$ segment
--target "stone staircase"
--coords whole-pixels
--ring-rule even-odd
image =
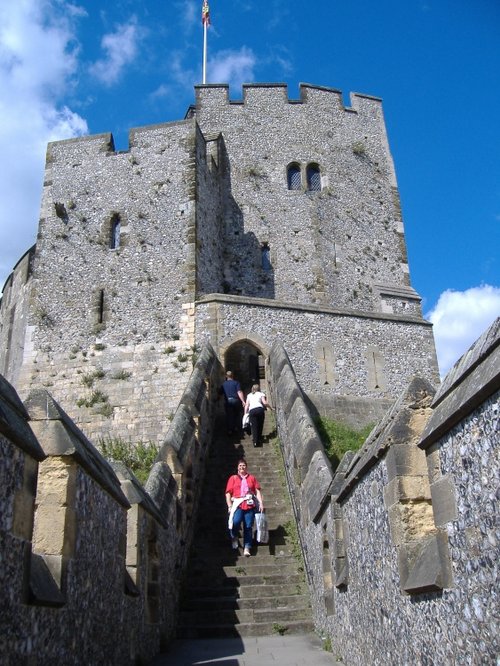
[[[219,421],[215,440],[208,464],[202,503],[197,520],[195,543],[192,548],[181,601],[177,632],[178,638],[189,638],[243,636],[262,636],[275,634],[312,632],[313,626],[309,598],[301,557],[297,555],[289,525],[294,521],[283,474],[281,455],[273,440],[274,419],[271,412],[267,412],[264,430],[264,444],[254,449],[250,436],[235,437],[226,435],[223,418]],[[244,557],[241,547],[238,552],[232,550],[227,528],[227,509],[224,495],[225,485],[229,475],[236,472],[237,460],[242,457],[247,460],[249,472],[255,475],[261,484],[270,530],[269,544],[254,544],[251,557]]]

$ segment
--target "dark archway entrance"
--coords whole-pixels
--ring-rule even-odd
[[[231,370],[235,378],[239,381],[244,392],[248,393],[253,383],[261,383],[265,378],[265,359],[259,348],[247,340],[233,343],[226,351],[224,358],[224,365],[226,370]]]

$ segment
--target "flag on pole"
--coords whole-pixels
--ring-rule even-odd
[[[202,23],[205,27],[206,26],[210,25],[210,21],[209,6],[207,0],[203,0],[202,13]]]

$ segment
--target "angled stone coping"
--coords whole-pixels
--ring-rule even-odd
[[[270,351],[269,360],[272,372],[275,377],[279,377],[282,370],[287,366],[293,374],[293,371],[289,357],[282,343],[276,339],[273,343]]]
[[[189,451],[191,443],[195,435],[196,429],[196,425],[193,419],[193,410],[185,404],[180,404],[176,411],[173,419],[164,441],[163,440],[157,460],[166,461],[171,467],[173,472],[181,472],[184,470],[178,466],[184,467]],[[172,459],[172,450],[176,459]]]
[[[405,285],[384,284],[380,283],[373,285],[374,289],[381,295],[396,297],[409,298],[407,299],[422,301],[420,296],[413,287]]]
[[[419,317],[389,313],[336,308],[311,304],[304,304],[292,303],[284,301],[247,296],[243,297],[234,295],[213,293],[205,295],[196,300],[195,306],[207,303],[219,303],[225,305],[240,305],[248,307],[261,307],[285,310],[292,310],[304,312],[340,316],[352,318],[391,321],[403,323],[416,324],[428,327],[432,327],[431,323]]]
[[[295,459],[299,468],[303,492],[303,497],[307,498],[306,502],[308,514],[311,520],[316,520],[328,496],[333,477],[332,468],[317,430],[295,375],[287,353],[281,342],[277,340],[272,345],[270,356],[271,374],[275,379],[277,403],[285,416],[287,429],[289,433]]]
[[[175,472],[180,472],[175,460],[171,460],[170,451],[174,451],[177,457],[177,462],[184,465],[186,457],[196,430],[196,425],[193,418],[200,415],[201,406],[205,397],[205,378],[209,376],[215,360],[215,352],[208,342],[203,348],[181,398],[180,402],[159,453],[157,460],[167,461]]]
[[[2,434],[24,451],[31,457],[39,462],[43,460],[46,456],[35,435],[28,424],[29,419],[29,415],[17,393],[10,383],[0,374],[0,433]]]
[[[425,379],[414,377],[406,391],[398,398],[382,420],[371,432],[365,443],[352,460],[349,467],[346,471],[346,481],[338,493],[338,501],[345,499],[359,480],[392,448],[391,464],[395,465],[394,474],[403,475],[411,471],[413,464],[411,447],[406,444],[413,439],[414,412],[428,407],[429,396],[434,396],[436,389]]]
[[[423,432],[419,446],[424,449],[429,447],[494,393],[500,389],[500,318],[497,318],[490,327],[471,347],[459,360],[448,374],[435,397],[432,404],[433,412]]]
[[[216,358],[215,353],[211,344],[208,341],[203,347],[197,360],[180,401],[180,404],[186,405],[192,412],[193,416],[199,416],[200,410],[205,394],[205,378],[209,376]]]
[[[171,510],[175,510],[175,506],[178,489],[177,484],[172,474],[172,471],[166,462],[160,461],[154,464],[145,485],[146,491],[159,509],[161,514],[167,516]]]
[[[161,525],[166,528],[167,524],[159,509],[131,470],[128,469],[124,463],[118,462],[111,462],[110,465],[120,481],[122,489],[130,504],[138,504],[153,517]]]
[[[99,452],[46,390],[42,389],[36,389],[31,391],[24,404],[32,421],[32,428],[40,443],[46,456],[64,456],[73,457],[78,464],[105,490],[119,503],[126,508],[130,508],[130,504],[121,489],[119,481],[109,463]]]
[[[311,520],[316,522],[323,512],[325,501],[331,493],[330,490],[332,485],[333,475],[330,461],[323,450],[316,450],[313,454],[304,480],[302,486],[303,492],[303,496],[307,505],[309,516]]]

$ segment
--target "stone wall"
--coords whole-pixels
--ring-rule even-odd
[[[268,358],[273,342],[278,341],[285,345],[301,388],[319,412],[329,414],[356,426],[373,423],[380,418],[394,399],[406,387],[415,373],[433,382],[439,381],[432,330],[428,324],[420,319],[400,315],[372,314],[316,306],[302,307],[264,299],[253,299],[251,304],[245,299],[232,296],[220,297],[211,296],[199,300],[196,310],[196,335],[198,340],[209,340],[214,347],[221,350],[221,359],[228,347],[239,340],[251,340]]]
[[[219,369],[212,349],[206,347],[199,358],[145,487],[120,463],[108,463],[45,390],[33,390],[23,405],[10,385],[0,377],[0,480],[3,487],[0,522],[0,586],[3,603],[0,612],[0,660],[2,664],[58,664],[70,666],[93,664],[145,664],[173,637],[179,591],[192,535],[194,514],[211,439]]]
[[[0,374],[7,376],[15,383],[19,376],[23,360],[25,332],[28,324],[29,310],[30,277],[32,273],[35,250],[36,246],[32,246],[17,263],[3,288],[2,297],[0,301]]]
[[[497,530],[498,515],[500,362],[500,320],[496,321],[452,370],[437,393],[426,380],[415,378],[378,423],[358,454],[347,454],[333,475],[284,350],[272,350],[271,385],[290,488],[299,523],[317,628],[332,644],[334,653],[350,664],[416,663],[496,664],[500,650],[498,638],[498,564],[500,552]]]
[[[229,101],[227,85],[196,86],[196,103],[185,120],[131,130],[129,150],[115,152],[111,133],[51,143],[48,147],[36,248],[13,273],[0,304],[0,369],[24,399],[32,388],[45,388],[90,439],[119,438],[127,442],[162,441],[184,388],[198,347],[209,339],[221,360],[232,341],[251,339],[262,357],[276,338],[286,346],[307,397],[318,411],[333,413],[354,424],[376,421],[414,373],[437,382],[438,370],[430,325],[422,319],[419,296],[410,285],[403,227],[396,180],[379,98],[352,94],[350,107],[345,107],[339,90],[302,84],[299,99],[289,99],[286,85],[244,85],[242,102]],[[288,170],[293,164],[301,179],[296,189],[289,187]],[[314,189],[309,186],[307,173],[312,166],[320,175]]]
[[[1,305],[2,340],[9,355],[1,353],[6,374],[24,398],[32,387],[47,388],[88,437],[118,437],[130,442],[162,440],[191,370],[195,343],[187,309],[195,299],[195,275],[196,183],[204,169],[213,180],[202,157],[206,152],[205,141],[192,120],[132,130],[128,152],[114,152],[111,134],[51,143],[48,147],[40,222],[30,281],[21,289],[19,269],[12,274],[17,282],[5,293]],[[206,184],[207,198],[215,186]],[[207,219],[217,215],[207,208]]]
[[[243,86],[242,102],[230,102],[227,85],[196,86],[196,107],[193,112],[204,135],[222,131],[230,168],[224,189],[226,268],[226,289],[228,293],[276,299],[292,303],[315,304],[371,311],[402,312],[415,316],[421,316],[419,296],[410,287],[403,226],[393,162],[388,145],[380,99],[361,95],[352,95],[352,108],[345,108],[339,91],[318,86],[300,85],[300,100],[288,100],[286,85],[253,84]],[[307,165],[316,165],[320,170],[321,190],[313,191],[306,189]],[[287,168],[291,163],[300,166],[302,182],[298,190],[288,189]],[[266,269],[262,264],[262,246],[269,248],[271,265]]]

